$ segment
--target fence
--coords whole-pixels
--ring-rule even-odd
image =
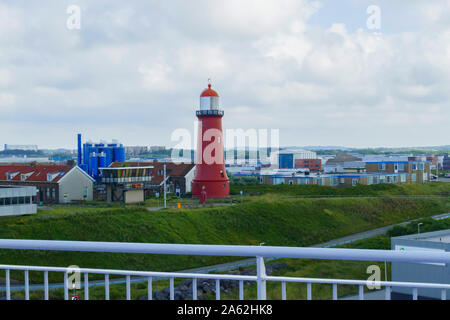
[[[126,299],[131,299],[131,277],[143,277],[148,283],[148,299],[152,299],[152,281],[156,278],[169,278],[170,300],[174,300],[174,279],[179,278],[185,278],[192,279],[192,299],[197,300],[197,279],[214,279],[216,286],[216,299],[220,300],[220,280],[233,280],[239,282],[239,298],[244,300],[244,281],[252,281],[257,283],[257,299],[266,300],[266,282],[271,281],[280,282],[282,300],[287,299],[286,290],[286,283],[307,283],[307,299],[312,300],[312,284],[332,284],[332,299],[338,299],[337,291],[338,285],[359,285],[359,299],[364,299],[364,285],[380,286],[385,288],[385,298],[390,300],[392,287],[410,287],[413,300],[418,300],[419,288],[433,288],[441,290],[441,299],[446,300],[446,294],[450,284],[359,280],[307,278],[271,276],[266,275],[265,269],[264,258],[285,258],[339,260],[376,261],[431,263],[450,263],[450,252],[443,253],[424,251],[401,251],[379,250],[282,247],[248,246],[206,245],[125,243],[101,242],[91,242],[36,240],[5,240],[0,240],[0,249],[13,249],[63,251],[104,252],[151,254],[226,256],[247,257],[256,257],[256,275],[203,274],[194,273],[159,272],[81,268],[77,270],[84,275],[85,300],[89,300],[89,274],[99,274],[104,275],[105,299],[109,301],[110,283],[110,275],[117,275],[125,276],[126,290]],[[69,299],[69,289],[68,275],[73,272],[72,268],[33,266],[0,265],[0,270],[5,270],[6,275],[5,282],[6,299],[11,299],[11,283],[10,270],[24,271],[24,287],[26,300],[30,299],[29,271],[42,272],[44,280],[44,299],[49,300],[49,291],[48,272],[59,272],[64,274],[64,299]]]

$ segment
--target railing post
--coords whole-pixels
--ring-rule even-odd
[[[49,295],[48,278],[48,271],[44,271],[44,298],[45,300],[49,300]]]
[[[6,288],[6,300],[11,300],[11,296],[10,281],[10,270],[8,269],[6,269],[6,284],[5,282]]]
[[[68,275],[67,271],[65,272],[64,273],[64,300],[68,300],[69,299],[68,292]]]
[[[445,288],[441,290],[441,300],[446,300],[446,289]]]
[[[216,300],[220,300],[220,280],[218,279],[216,279]]]
[[[193,300],[197,300],[197,278],[193,278],[192,283],[193,296]]]
[[[281,284],[282,294],[282,300],[286,300],[287,298],[286,286],[286,282],[284,281],[283,280]]]
[[[385,288],[385,299],[387,300],[391,300],[391,287],[387,286]]]
[[[174,300],[174,278],[170,278],[170,300]]]
[[[27,270],[25,270],[25,300],[29,300],[29,271]]]
[[[338,300],[337,284],[338,283],[333,283],[333,300]]]
[[[109,274],[105,274],[105,300],[109,300],[110,299],[109,284]]]
[[[131,300],[131,294],[130,281],[131,283],[130,275],[126,275],[126,300]]]
[[[153,297],[152,290],[152,277],[148,277],[147,281],[148,283],[148,300],[152,300],[153,299],[152,295]]]
[[[84,298],[85,300],[89,300],[89,286],[88,273],[84,273]]]
[[[307,300],[312,300],[312,285],[309,281],[307,284]]]
[[[363,285],[359,285],[359,300],[364,300],[364,287]]]
[[[413,300],[418,300],[418,288],[413,288]]]
[[[239,280],[239,298],[240,300],[244,300],[244,282],[243,280]]]
[[[257,263],[257,292],[257,299],[260,300],[266,300],[266,281],[264,280],[266,276],[266,272],[265,268],[264,259],[263,257],[256,257]]]

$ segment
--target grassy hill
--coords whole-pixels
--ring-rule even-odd
[[[123,208],[119,207],[103,208],[67,208],[64,212],[57,214],[42,212],[35,216],[7,218],[0,219],[0,238],[131,242],[166,243],[188,243],[257,245],[264,241],[266,245],[293,246],[306,246],[385,225],[420,217],[424,217],[450,211],[448,198],[349,198],[311,199],[293,198],[280,201],[264,195],[257,201],[251,201],[227,207],[192,209],[149,211],[142,207]],[[132,254],[30,251],[16,250],[0,250],[0,263],[5,264],[17,264],[63,266],[76,265],[84,267],[143,270],[153,270],[172,271],[231,261],[237,258],[221,257],[163,256]],[[62,281],[62,275],[50,273],[50,281]],[[42,281],[42,275],[31,273],[31,279]],[[13,278],[22,279],[23,273],[13,273]]]
[[[368,196],[405,195],[409,196],[428,195],[450,196],[450,183],[437,182],[436,183],[416,184],[402,184],[404,185],[388,184],[362,185],[338,188],[329,186],[311,185],[288,185],[284,184],[274,185],[257,184],[247,185],[231,185],[231,194],[235,195],[239,194],[241,190],[246,194],[280,194],[288,196]]]

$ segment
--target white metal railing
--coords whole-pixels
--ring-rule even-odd
[[[215,279],[216,291],[216,299],[220,300],[220,280],[233,280],[239,282],[239,299],[244,300],[244,281],[252,281],[257,283],[257,298],[261,300],[266,299],[266,281],[272,281],[281,282],[281,295],[283,300],[287,299],[286,283],[307,283],[307,299],[312,300],[312,284],[332,284],[332,299],[338,299],[337,291],[338,285],[357,285],[359,289],[359,299],[364,300],[364,285],[380,286],[385,288],[385,298],[390,300],[392,287],[409,287],[414,300],[418,300],[418,290],[422,288],[432,288],[441,290],[441,299],[446,300],[446,293],[450,288],[450,284],[405,282],[356,280],[344,279],[331,279],[267,276],[265,270],[264,258],[292,258],[338,260],[377,261],[408,262],[450,263],[450,252],[372,250],[357,249],[304,248],[286,247],[244,246],[210,245],[161,244],[60,241],[34,240],[13,240],[5,239],[0,241],[0,249],[53,250],[62,251],[109,252],[155,254],[198,255],[256,257],[256,275],[240,275],[174,272],[158,272],[81,268],[76,270],[84,275],[84,299],[89,300],[89,274],[104,274],[105,299],[109,301],[110,275],[118,275],[125,276],[126,300],[131,299],[131,277],[138,277],[148,282],[148,299],[152,300],[152,280],[158,278],[169,279],[170,299],[174,300],[174,278],[192,279],[192,299],[197,300],[197,287],[198,279]],[[44,299],[48,300],[50,287],[48,279],[48,272],[59,272],[64,274],[64,300],[69,299],[69,292],[68,275],[74,270],[70,268],[59,267],[0,265],[0,270],[5,270],[5,282],[6,300],[11,299],[11,270],[24,272],[24,282],[25,300],[30,298],[29,272],[43,272],[44,278]]]

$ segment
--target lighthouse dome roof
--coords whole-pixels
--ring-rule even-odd
[[[211,84],[208,84],[208,88],[204,90],[201,94],[201,97],[219,97],[218,93],[215,90],[211,89]]]

